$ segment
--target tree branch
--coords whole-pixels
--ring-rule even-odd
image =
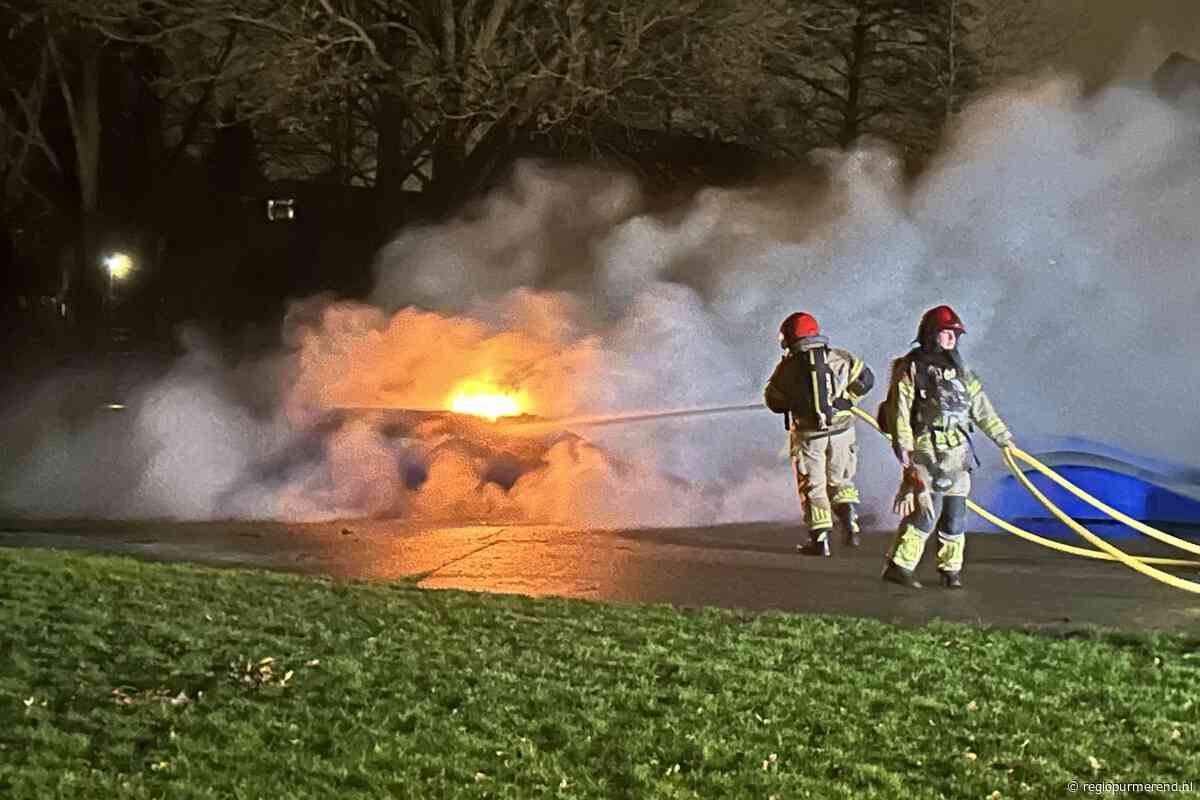
[[[177,164],[178,160],[195,135],[202,114],[211,101],[218,80],[217,76],[223,72],[233,51],[238,34],[237,27],[230,27],[209,79],[205,82],[201,98],[196,102],[181,132],[180,140],[166,158],[166,172],[171,172]]]

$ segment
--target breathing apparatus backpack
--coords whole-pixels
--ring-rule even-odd
[[[908,357],[901,357],[893,360],[887,394],[878,407],[876,414],[876,419],[882,432],[890,438],[894,449],[897,438],[894,413],[898,405],[898,386],[900,377],[911,368]]]
[[[835,380],[833,372],[827,363],[828,347],[824,342],[817,342],[793,350],[789,358],[795,360],[796,367],[788,371],[789,383],[783,388],[790,403],[790,408],[785,420],[785,427],[790,427],[790,420],[801,420],[813,429],[824,430],[830,427],[834,417]]]

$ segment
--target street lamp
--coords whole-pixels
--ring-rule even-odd
[[[110,392],[118,395],[119,383],[117,373],[119,366],[115,359],[116,353],[115,347],[116,337],[116,283],[127,280],[132,274],[134,267],[134,259],[125,252],[115,251],[101,260],[108,277],[107,312],[110,339],[108,346]],[[123,410],[126,404],[116,401],[104,405],[107,410]]]
[[[122,280],[128,277],[132,271],[133,267],[133,260],[128,254],[121,252],[116,252],[104,258],[104,264],[111,280]]]
[[[134,264],[132,257],[125,252],[114,252],[103,259],[103,264],[108,276],[108,288],[107,297],[110,313],[115,302],[115,283],[127,279],[132,272]]]

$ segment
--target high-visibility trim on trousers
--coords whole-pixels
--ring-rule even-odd
[[[835,435],[804,439],[805,434],[793,431],[792,440],[792,461],[805,522],[811,532],[833,527],[833,506],[859,502],[859,495],[854,483],[857,465],[857,446],[854,428]]]
[[[937,558],[939,571],[957,572],[961,570],[963,565],[965,549],[965,533],[952,536],[938,531],[939,548]]]
[[[891,559],[896,565],[908,570],[914,570],[919,562],[923,553],[926,539],[929,534],[912,524],[907,524],[901,531]]]
[[[825,528],[832,527],[832,515],[829,510],[815,505],[810,504],[808,508],[807,523],[810,529]]]
[[[857,488],[852,484],[843,484],[839,486],[831,499],[832,505],[849,504],[856,504],[860,503],[860,497]]]

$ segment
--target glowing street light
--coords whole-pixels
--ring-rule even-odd
[[[116,251],[102,259],[103,267],[108,277],[107,282],[107,290],[105,301],[110,324],[114,318],[117,296],[117,284],[125,281],[131,276],[134,266],[133,258],[127,253]]]
[[[119,281],[125,279],[131,274],[133,267],[133,260],[128,254],[120,252],[116,252],[106,257],[103,261],[104,265],[111,279]]]

